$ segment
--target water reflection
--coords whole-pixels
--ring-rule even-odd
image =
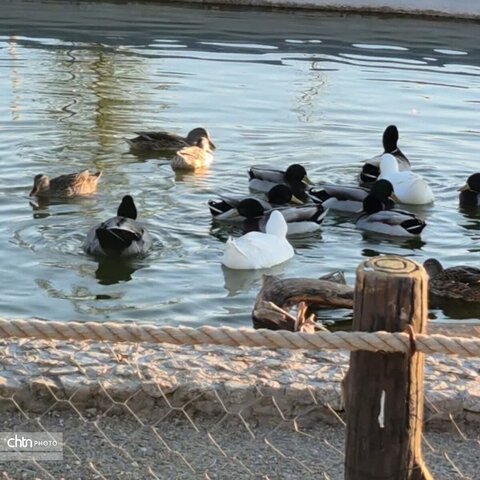
[[[98,267],[95,272],[95,276],[99,284],[104,285],[110,285],[122,282],[127,282],[132,280],[132,274],[136,271],[143,267],[142,265],[132,259],[110,258],[103,258],[98,260]]]
[[[268,269],[250,270],[236,270],[221,266],[224,277],[224,288],[229,291],[229,296],[233,296],[241,292],[247,292],[255,286],[257,286],[261,283],[260,281],[264,275],[279,275],[284,271],[286,263]]]

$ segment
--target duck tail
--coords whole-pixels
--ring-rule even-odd
[[[139,236],[133,232],[118,228],[110,228],[100,227],[96,229],[96,235],[100,244],[100,245],[105,252],[121,254],[126,249],[135,241],[141,240]]]
[[[365,163],[362,168],[362,170],[359,177],[360,177],[360,181],[365,184],[367,184],[375,182],[380,174],[380,169],[376,166],[369,163]]]
[[[312,222],[313,221],[318,224],[321,224],[323,221],[328,212],[329,209],[328,208],[324,208],[321,204],[319,204],[316,212],[312,218]]]
[[[408,232],[413,235],[418,235],[422,232],[426,225],[426,223],[416,218],[406,220],[400,225]]]
[[[208,203],[209,208],[211,213],[213,217],[220,215],[229,211],[232,209],[231,205],[224,201],[219,201],[209,200]]]

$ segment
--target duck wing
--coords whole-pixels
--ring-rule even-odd
[[[480,302],[480,269],[474,267],[464,266],[457,266],[446,269],[442,272],[429,280],[429,290],[434,294],[448,298],[455,299],[459,299],[472,302]]]
[[[269,168],[270,167],[256,166],[252,166],[248,171],[249,177],[251,180],[254,179],[262,180],[270,182],[274,184],[279,184],[285,182],[285,172],[281,170]]]

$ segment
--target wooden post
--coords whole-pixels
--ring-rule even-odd
[[[376,353],[359,351],[350,353],[350,366],[346,383],[346,400],[347,422],[345,480],[433,480],[421,458],[421,443],[423,408],[423,373],[424,355],[413,351],[408,354],[398,353]],[[394,256],[382,256],[372,258],[360,264],[357,271],[354,299],[353,330],[373,332],[382,330],[391,332],[407,330],[409,324],[416,333],[426,333],[427,311],[427,277],[423,267],[406,258]]]

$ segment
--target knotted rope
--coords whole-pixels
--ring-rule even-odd
[[[198,328],[159,326],[144,324],[81,322],[65,322],[45,321],[33,319],[27,320],[14,320],[0,319],[0,338],[34,338],[58,340],[81,340],[119,342],[144,342],[183,345],[213,344],[218,345],[318,350],[325,349],[338,349],[351,351],[394,352],[408,353],[412,350],[411,337],[408,333],[391,333],[382,331],[373,333],[361,332],[334,332],[296,333],[287,331],[257,330],[241,328],[202,326]],[[427,353],[453,354],[466,357],[480,357],[480,338],[450,337],[439,335],[416,334],[414,339],[416,351]]]

